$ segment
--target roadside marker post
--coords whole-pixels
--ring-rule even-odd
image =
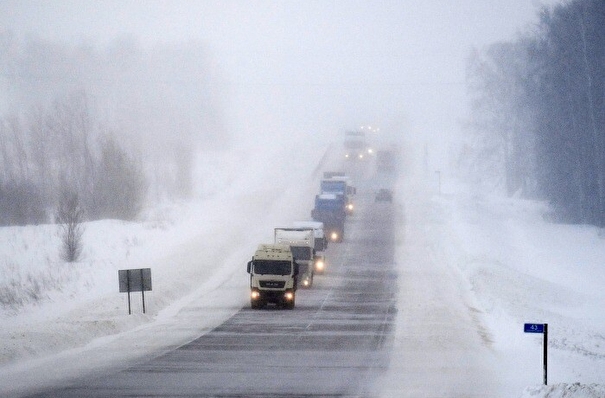
[[[543,334],[543,381],[544,385],[547,385],[547,358],[548,324],[544,324],[524,323],[524,333],[534,333]]]

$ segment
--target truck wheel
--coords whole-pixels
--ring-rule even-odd
[[[295,297],[293,297],[293,299],[289,302],[284,303],[284,308],[290,310],[294,309],[295,305]]]
[[[251,308],[254,309],[261,309],[264,305],[264,303],[258,300],[252,300],[251,303]]]

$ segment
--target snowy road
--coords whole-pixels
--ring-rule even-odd
[[[463,275],[450,266],[448,259],[444,257],[444,248],[434,242],[442,242],[439,236],[442,219],[434,214],[434,209],[417,193],[410,193],[406,202],[404,244],[400,246],[397,255],[400,264],[399,305],[394,347],[397,359],[392,361],[384,383],[383,397],[505,397],[512,396],[504,393],[502,375],[497,372],[490,331],[483,325],[481,310],[475,306],[467,281]]]
[[[269,201],[276,214],[266,214],[266,201],[250,201],[256,194],[246,198],[248,205],[260,209],[253,217],[230,214],[242,223],[214,223],[212,251],[199,249],[198,239],[177,248],[179,255],[170,257],[179,270],[215,264],[220,258],[218,249],[232,230],[265,216],[248,243],[245,238],[230,246],[238,248],[215,274],[202,272],[205,279],[195,279],[197,288],[158,313],[124,316],[124,301],[103,299],[49,323],[33,323],[31,333],[12,333],[4,342],[8,346],[34,340],[22,350],[46,343],[55,325],[74,328],[65,345],[76,344],[79,333],[88,333],[81,318],[104,319],[109,325],[132,320],[135,326],[128,330],[94,339],[86,346],[0,368],[0,396],[73,396],[306,396],[437,397],[512,397],[547,396],[547,392],[581,388],[587,392],[573,397],[602,396],[603,355],[602,344],[603,273],[600,260],[605,254],[601,233],[592,229],[554,225],[544,222],[537,204],[441,194],[405,175],[397,185],[394,205],[373,202],[372,191],[395,182],[351,169],[359,188],[360,211],[348,221],[345,243],[329,247],[330,267],[325,275],[318,276],[312,289],[299,291],[295,311],[249,310],[247,303],[247,276],[242,264],[262,234],[307,214],[306,202],[315,192],[316,183],[304,190],[287,190],[279,200]],[[547,320],[553,325],[549,379],[561,384],[541,388],[541,341],[525,336],[521,327],[526,320]],[[590,266],[590,279],[570,266],[570,253]],[[155,303],[175,288],[166,277],[157,279],[173,289],[157,289]],[[573,251],[561,241],[578,243]],[[200,262],[200,254],[206,254],[206,261]],[[216,208],[219,216],[228,212]],[[233,209],[233,201],[224,205]],[[574,381],[587,383],[579,387]]]
[[[316,276],[312,289],[299,290],[295,311],[288,311],[271,308],[258,311],[244,308],[220,326],[188,344],[149,361],[124,370],[79,380],[72,385],[60,387],[35,395],[41,397],[185,396],[376,396],[379,389],[373,384],[388,366],[393,327],[396,315],[397,273],[394,261],[395,247],[394,216],[395,206],[387,203],[374,203],[372,193],[358,194],[359,212],[347,221],[346,243],[331,245],[328,251],[330,266],[325,275]]]

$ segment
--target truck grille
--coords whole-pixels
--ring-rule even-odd
[[[259,286],[262,288],[284,288],[285,284],[285,281],[259,281]]]

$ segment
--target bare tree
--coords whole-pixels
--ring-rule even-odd
[[[82,223],[84,219],[84,212],[80,204],[79,198],[77,193],[65,190],[62,194],[57,213],[57,222],[59,225],[62,242],[62,249],[61,253],[63,260],[70,263],[77,261],[80,257],[82,250],[82,238],[84,231],[84,227]]]
[[[96,166],[94,182],[93,201],[87,206],[89,219],[93,220],[97,219],[108,218],[127,220],[134,220],[142,207],[144,202],[147,190],[147,182],[140,163],[123,149],[112,136],[107,135],[101,139],[101,154]]]

